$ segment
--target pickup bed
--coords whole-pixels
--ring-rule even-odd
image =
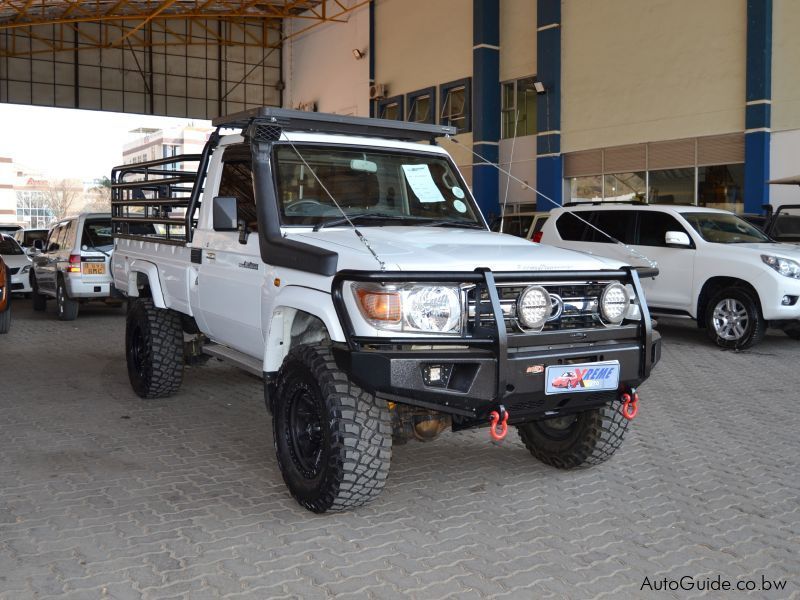
[[[126,329],[126,352],[131,386],[144,399],[176,394],[181,384],[184,363],[211,354],[262,376],[278,463],[291,495],[315,513],[358,506],[378,496],[386,481],[393,443],[431,440],[443,431],[488,426],[492,439],[501,440],[513,424],[533,456],[555,467],[570,468],[602,462],[615,452],[638,408],[638,389],[660,357],[660,337],[652,328],[636,270],[622,263],[540,245],[490,231],[453,160],[434,140],[455,133],[454,128],[265,108],[220,119],[202,154],[116,167],[112,174],[112,211],[115,245],[112,268],[115,286],[130,298]]]

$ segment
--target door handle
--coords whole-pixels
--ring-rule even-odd
[[[210,260],[215,260],[216,256],[214,252],[206,252],[206,258]]]

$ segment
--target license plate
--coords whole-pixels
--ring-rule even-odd
[[[546,386],[545,391],[547,395],[566,393],[603,391],[617,389],[619,384],[619,361],[606,361],[589,363],[552,366],[547,367],[545,373]]]
[[[90,263],[84,262],[82,265],[82,270],[84,274],[92,275],[96,275],[105,274],[105,263]]]

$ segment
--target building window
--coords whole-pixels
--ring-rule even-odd
[[[162,158],[171,158],[180,155],[181,150],[179,145],[167,144],[162,145]],[[165,170],[180,170],[182,167],[181,163],[177,162],[174,162],[164,165]]]
[[[646,172],[634,172],[632,173],[617,173],[604,175],[604,183],[603,199],[609,201],[643,201],[647,198]]]
[[[16,196],[17,203],[16,210],[17,220],[28,224],[32,228],[45,228],[53,221],[54,217],[44,193],[41,191],[17,191]]]
[[[427,123],[431,124],[435,123],[435,88],[431,87],[407,94],[406,98],[406,102],[408,109],[408,120],[412,122],[421,123]]]
[[[511,138],[536,134],[536,105],[537,95],[534,88],[535,76],[513,81],[502,83],[502,138]]]
[[[706,206],[739,212],[743,209],[744,169],[744,135],[740,133],[644,143],[581,151],[564,154],[565,196],[568,192],[572,201],[643,201],[653,203]],[[597,189],[597,177],[600,177],[601,189]]]
[[[378,117],[380,118],[392,120],[404,120],[404,98],[401,94],[393,97],[380,100],[378,104]]]
[[[707,207],[723,209],[732,211],[741,210],[743,204],[744,164],[734,164],[730,165],[718,165],[698,167],[698,205]]]
[[[603,177],[599,175],[575,177],[568,179],[570,191],[570,201],[575,202],[582,202],[601,201],[603,197]]]
[[[440,124],[443,125],[453,126],[457,128],[457,133],[461,133],[471,131],[471,79],[467,78],[440,85]]]
[[[694,204],[695,186],[695,173],[693,168],[681,168],[650,171],[649,176],[648,198],[650,203],[690,205]]]

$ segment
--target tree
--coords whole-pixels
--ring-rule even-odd
[[[68,179],[48,181],[47,187],[43,192],[45,201],[55,220],[59,220],[69,215],[79,209],[79,204],[83,195],[83,188],[80,180]]]
[[[111,212],[111,180],[105,176],[95,180],[95,185],[89,189],[86,195],[87,199],[87,203],[84,210],[88,212]]]

